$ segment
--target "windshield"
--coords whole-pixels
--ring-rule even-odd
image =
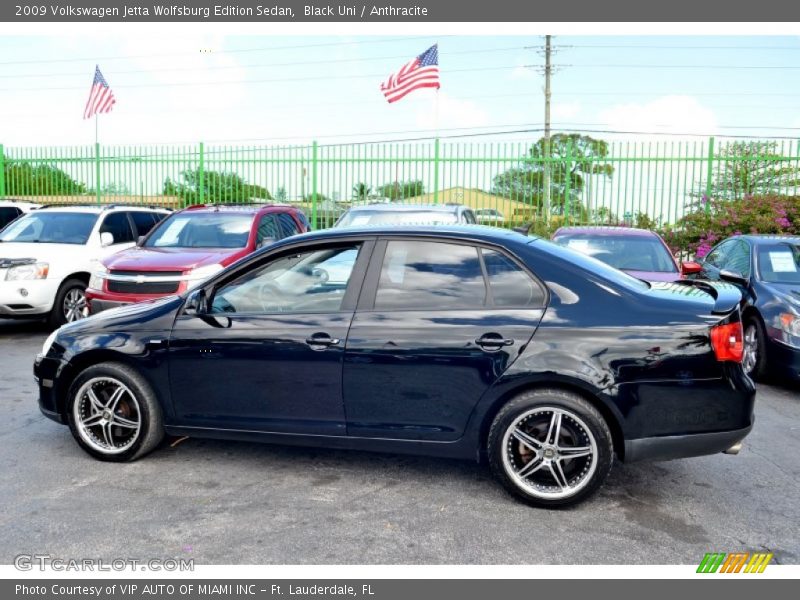
[[[219,213],[179,213],[165,219],[145,242],[144,247],[165,248],[245,248],[247,244],[253,221],[253,214]]]
[[[568,247],[593,257],[615,268],[622,270],[651,272],[678,273],[676,263],[667,249],[659,239],[649,236],[623,235],[598,235],[590,233],[577,233],[557,236],[554,240],[557,244]]]
[[[85,245],[98,218],[97,214],[81,212],[47,211],[38,211],[29,214],[9,224],[0,234],[0,241],[4,242],[31,243],[51,243]]]
[[[352,210],[345,213],[337,223],[336,227],[371,225],[394,225],[398,224],[417,225],[454,224],[458,222],[456,214],[437,210],[403,210],[395,211],[385,210]]]
[[[773,283],[786,283],[795,284],[800,283],[800,245],[787,243],[777,243],[768,245],[758,246],[757,252],[759,272],[763,281]]]

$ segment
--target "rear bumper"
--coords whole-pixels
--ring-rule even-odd
[[[668,460],[713,454],[724,452],[745,438],[751,431],[752,425],[741,429],[730,431],[703,433],[697,433],[685,435],[650,437],[625,441],[625,463],[647,460]]]

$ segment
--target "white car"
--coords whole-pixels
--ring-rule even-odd
[[[53,327],[82,318],[86,313],[85,290],[97,261],[117,252],[131,247],[170,211],[165,209],[130,206],[107,205],[103,206],[64,206],[40,208],[16,219],[0,232],[0,318],[47,318]]]
[[[478,223],[492,225],[501,224],[505,222],[504,216],[499,210],[490,208],[484,208],[475,210]]]
[[[26,214],[41,207],[41,204],[32,203],[27,201],[15,200],[0,200],[0,230],[23,214]]]

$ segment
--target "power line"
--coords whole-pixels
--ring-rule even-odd
[[[246,84],[279,83],[301,81],[307,81],[357,79],[374,78],[379,80],[387,74],[384,72],[376,74],[342,75],[326,75],[249,80],[243,79],[239,80],[217,81],[213,80],[189,82],[164,82],[145,84],[113,85],[114,89],[120,89],[178,87],[189,87],[211,85]],[[69,86],[65,87],[39,87],[17,88],[0,88],[0,91],[53,91],[84,90],[86,86]],[[499,66],[458,69],[449,69],[448,73],[491,71],[517,69],[519,66],[500,67]]]
[[[422,39],[430,39],[432,36],[416,36],[412,37],[382,38],[371,40],[291,45],[254,48],[219,50],[212,54],[235,54],[281,50],[358,45],[387,43],[399,41],[410,41]],[[134,58],[152,58],[197,55],[199,52],[175,52],[173,53],[156,53],[99,57],[63,58],[36,59],[19,61],[1,61],[0,65],[2,65],[78,62],[87,61],[92,62],[118,60],[122,60]],[[437,36],[441,38],[450,36]]]
[[[395,60],[408,59],[408,54],[388,56],[367,57],[344,59],[330,59],[273,63],[242,64],[221,66],[204,66],[187,68],[179,67],[171,67],[151,69],[141,69],[118,71],[108,71],[111,76],[142,73],[224,70],[270,67],[291,67],[307,65],[353,63],[386,60]],[[77,76],[86,76],[86,71],[79,72],[34,74],[27,73],[19,75],[9,74],[0,75],[0,78],[10,78],[14,79],[43,77],[42,78]],[[478,50],[469,50],[448,52],[448,56],[453,55],[478,54],[518,50],[523,50],[524,46],[493,48]]]

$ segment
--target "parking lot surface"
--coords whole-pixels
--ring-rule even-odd
[[[0,563],[9,564],[18,553],[45,553],[63,558],[194,558],[197,564],[441,564],[583,563],[588,564],[697,564],[707,551],[772,550],[776,563],[799,564],[800,556],[800,387],[759,386],[756,424],[739,456],[719,455],[661,463],[616,464],[601,494],[573,509],[550,511],[531,508],[512,499],[491,477],[486,466],[451,460],[191,439],[172,446],[166,445],[141,461],[122,465],[94,461],[78,448],[68,430],[39,414],[31,368],[48,330],[36,323],[0,321]]]

